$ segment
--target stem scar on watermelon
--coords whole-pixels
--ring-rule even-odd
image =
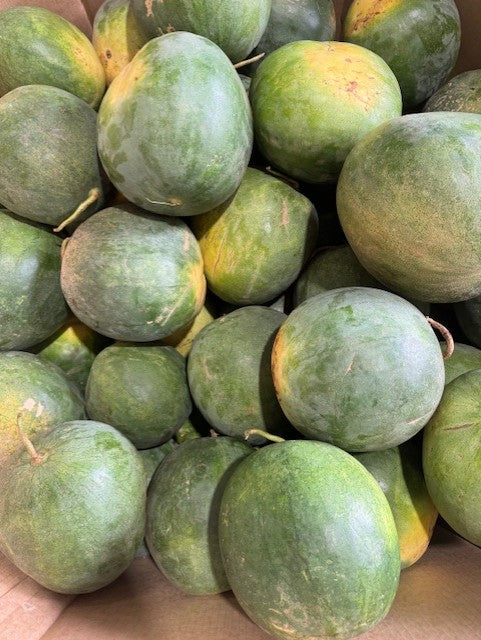
[[[235,69],[238,69],[260,60],[265,56],[264,52],[245,60],[244,60],[233,65]]]
[[[73,213],[56,227],[52,230],[55,232],[59,232],[63,230],[67,225],[75,221],[83,212],[87,210],[89,206],[97,201],[101,195],[101,192],[99,188],[94,188],[89,191],[88,197],[82,202],[79,205]]]
[[[25,435],[22,429],[23,409],[17,415],[17,428],[21,439],[26,449],[31,457],[32,464],[39,464],[43,461],[47,454],[43,452],[37,452],[33,444],[29,438]]]
[[[452,355],[455,347],[453,338],[451,334],[447,328],[443,325],[429,317],[425,317],[434,330],[438,330],[446,341],[446,349],[443,355],[443,359],[445,360],[449,359]]]

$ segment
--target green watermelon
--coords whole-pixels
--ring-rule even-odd
[[[84,100],[90,107],[95,108],[99,105],[105,88],[105,76],[102,66],[90,41],[78,28],[60,16],[40,7],[19,6],[0,11],[0,96],[18,87],[26,85],[50,85],[64,90]]]
[[[105,0],[96,13],[93,25],[92,42],[104,70],[107,84],[109,84],[130,61],[148,40],[135,15],[131,0]]]
[[[469,340],[479,347],[481,347],[481,296],[478,296],[471,299],[459,303],[454,306],[456,317],[462,330]]]
[[[228,479],[240,461],[251,454],[252,450],[248,444],[227,437],[194,439],[181,445],[167,456],[155,474],[148,491],[146,539],[148,548],[157,566],[172,583],[184,592],[195,595],[206,595],[226,591],[230,588],[225,575],[218,542],[219,508],[223,490]]]
[[[172,439],[156,447],[138,450],[144,469],[144,470],[148,487],[152,478],[159,465],[168,454],[177,448],[177,443]]]
[[[239,464],[228,481],[221,501],[219,540],[227,579],[241,607],[262,629],[279,638],[303,640],[325,640],[329,638],[348,638],[366,631],[380,621],[388,612],[397,590],[400,569],[398,536],[389,504],[373,477],[350,455],[326,443],[296,440],[268,446],[256,451]]]
[[[317,243],[318,221],[316,212],[311,202],[284,182],[255,169],[248,168],[237,192],[231,201],[205,214],[195,217],[192,222],[192,228],[199,242],[204,262],[204,269],[209,287],[217,296],[235,305],[263,304],[277,297],[293,283]]]
[[[256,140],[260,150],[268,160],[290,176],[309,183],[335,182],[347,155],[358,140],[380,124],[401,114],[401,96],[398,83],[392,72],[383,60],[368,50],[348,43],[330,42],[299,41],[285,45],[266,58],[259,67],[253,79],[250,90]]]
[[[429,493],[440,514],[456,532],[474,544],[481,546],[481,369],[462,374],[447,385],[439,407],[424,431],[423,454],[423,465],[426,482]]]
[[[245,430],[249,428],[257,428],[275,433],[284,432],[289,425],[277,401],[270,371],[270,355],[276,332],[285,318],[284,314],[265,307],[251,306],[239,309],[217,319],[202,330],[194,340],[188,360],[188,381],[193,400],[209,424],[216,430],[227,435],[242,438]],[[254,443],[262,441],[257,439]]]
[[[353,0],[344,21],[343,34],[344,39],[372,50],[384,59],[396,75],[402,91],[404,107],[409,109],[419,104],[434,93],[447,79],[455,64],[460,46],[460,17],[454,0]]]
[[[433,302],[453,302],[471,298],[481,293],[481,115],[458,113],[423,113],[401,117],[381,126],[362,139],[349,155],[342,170],[337,189],[337,201],[340,220],[350,245],[362,265],[384,285],[406,297]]]
[[[420,559],[428,547],[437,518],[438,513],[427,491],[422,469],[422,459],[418,443],[411,440],[397,447],[382,451],[359,453],[354,456],[375,478],[387,498],[393,514],[399,538],[400,547],[401,569],[409,567]]]
[[[271,0],[208,0],[132,0],[133,6],[140,23],[151,38],[175,31],[189,32],[203,36],[218,45],[233,62],[238,62],[244,59],[258,43],[268,23],[271,6]]]
[[[99,154],[108,176],[119,191],[131,201],[147,210],[172,216],[186,216],[206,212],[227,200],[238,187],[248,163],[252,146],[252,125],[249,101],[239,76],[226,56],[216,45],[202,37],[180,31],[149,41],[110,85],[99,111]]]
[[[450,357],[445,360],[445,384],[447,384],[464,373],[476,369],[481,369],[481,350],[469,345],[455,342],[455,346],[454,351]]]
[[[336,24],[335,8],[332,0],[273,0],[268,24],[258,45],[252,53],[253,56],[262,53],[268,55],[282,46],[288,43],[301,40],[330,41],[335,40]],[[254,63],[248,67],[251,74],[258,67],[258,63]]]
[[[11,211],[25,218],[52,225],[59,225],[87,200],[92,201],[83,216],[93,213],[103,202],[103,193],[96,147],[96,113],[83,100],[59,88],[40,85],[18,87],[0,99],[0,156],[2,160],[2,170],[0,174],[0,202]]]
[[[138,449],[155,447],[169,440],[183,424],[191,412],[192,407],[186,377],[185,360],[173,347],[146,345],[136,345],[117,343],[106,348],[97,355],[91,368],[86,390],[86,410],[91,419],[112,425],[132,441]]]
[[[190,229],[181,220],[148,214],[130,206],[126,205],[103,210],[80,225],[68,242],[62,260],[61,285],[68,304],[79,319],[92,329],[113,339],[140,342],[154,341],[170,335],[193,320],[202,307],[205,295],[205,280],[199,246]]]
[[[42,360],[33,354],[15,351],[0,352],[0,467],[8,455],[23,445],[17,426],[17,420],[20,415],[23,434],[31,438],[48,433],[53,427],[61,422],[84,418],[84,404],[79,392],[73,383],[70,383],[61,370],[52,363]]]
[[[291,313],[278,332],[272,353],[272,368],[275,387],[282,408],[293,426],[309,438],[327,441],[349,451],[378,451],[398,445],[412,437],[426,424],[438,405],[444,388],[444,363],[437,337],[423,314],[410,303],[395,295],[378,289],[355,287],[328,291],[309,299]]]
[[[0,548],[16,566],[43,586],[56,592],[74,594],[91,592],[111,583],[128,567],[142,538],[144,527],[146,483],[142,463],[133,445],[111,426],[86,420],[61,423],[50,433],[35,439],[36,452],[21,451],[0,466]]]
[[[60,288],[60,247],[61,241],[46,228],[34,223],[24,220],[5,210],[0,210],[0,350],[26,349],[51,335],[66,319],[68,310]]]
[[[45,341],[33,347],[29,350],[42,358],[51,361],[61,368],[67,377],[77,384],[80,389],[84,392],[90,369],[97,353],[109,343],[104,337],[96,333],[72,315],[66,323]]]
[[[471,71],[467,71],[456,76],[438,90],[426,103],[423,110],[426,112],[439,111],[455,111],[476,113],[481,115],[481,69]]]
[[[189,418],[180,428],[175,435],[175,441],[180,444],[195,439],[202,437],[192,423]]]

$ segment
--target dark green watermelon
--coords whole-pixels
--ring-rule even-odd
[[[427,112],[436,111],[457,111],[481,114],[481,69],[471,71],[467,71],[456,76],[439,89],[426,103],[423,110]]]
[[[481,295],[459,303],[454,306],[454,308],[456,317],[462,330],[469,340],[477,346],[481,348]]]
[[[239,76],[227,57],[214,43],[192,33],[178,32],[149,41],[110,85],[99,111],[99,154],[109,178],[120,192],[131,201],[147,210],[171,216],[187,216],[206,212],[227,200],[239,185],[249,161],[252,145],[252,121],[249,101]]]
[[[100,207],[103,201],[103,192],[96,146],[96,113],[81,99],[59,88],[40,85],[18,87],[0,99],[0,156],[2,160],[2,170],[0,174],[0,202],[11,211],[28,219],[52,225],[58,225],[72,215],[82,203],[90,198],[92,202],[83,215],[87,216]]]
[[[284,639],[321,640],[353,637],[371,628],[387,614],[397,591],[400,569],[398,536],[389,504],[375,480],[352,456],[326,443],[296,440],[264,447],[249,456],[239,464],[228,481],[221,501],[219,538],[227,579],[241,607],[263,629],[276,637]]]
[[[146,345],[134,345],[126,343],[117,343],[106,348],[96,357],[90,371],[86,391],[86,410],[91,419],[112,425],[132,441],[138,449],[151,448],[163,443],[170,439],[184,423],[191,412],[192,407],[186,377],[185,360],[173,347]]]
[[[87,421],[76,421],[59,424],[50,434],[35,439],[37,457],[31,457],[27,451],[21,451],[2,465],[0,471],[0,548],[17,567],[45,587],[55,592],[74,594],[91,592],[111,583],[130,565],[143,534],[145,511],[145,476],[141,461],[133,445],[117,431],[108,425]]]

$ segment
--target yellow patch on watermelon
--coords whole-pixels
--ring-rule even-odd
[[[190,351],[193,342],[198,333],[206,326],[214,320],[214,317],[204,305],[199,313],[191,323],[186,327],[179,330],[170,336],[162,340],[162,343],[168,346],[172,346],[176,348],[176,350],[184,356],[187,356]]]
[[[285,395],[288,391],[285,377],[283,373],[282,366],[283,357],[285,354],[285,346],[282,325],[276,336],[273,346],[271,357],[271,363],[272,373],[276,394],[279,400],[281,395]]]
[[[410,515],[403,514],[402,523],[399,522],[399,515],[394,513],[399,536],[401,565],[401,568],[404,569],[412,565],[421,558],[428,547],[437,518],[438,513],[433,504],[415,504]]]
[[[135,57],[113,80],[104,98],[104,102],[108,106],[113,105],[117,105],[130,95],[139,81],[145,78],[148,73],[148,69],[141,54]]]
[[[380,20],[404,3],[406,0],[354,0],[350,7],[344,23],[344,35],[348,37],[363,30],[372,23]]]

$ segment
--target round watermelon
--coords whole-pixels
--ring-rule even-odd
[[[469,371],[476,369],[481,369],[481,350],[469,345],[455,342],[455,346],[454,351],[450,357],[445,360],[445,385],[449,384],[452,380]]]
[[[471,71],[467,71],[456,76],[438,90],[426,103],[423,110],[427,112],[438,111],[455,111],[476,113],[481,115],[481,69]]]
[[[115,339],[139,342],[154,341],[169,335],[191,322],[203,306],[205,294],[205,281],[200,250],[193,234],[183,222],[177,219],[152,215],[130,206],[106,208],[80,225],[68,242],[63,256],[61,274],[61,286],[69,306],[80,320],[99,333]]]
[[[418,309],[402,298],[381,290],[357,287],[332,290],[309,299],[291,313],[278,332],[272,353],[272,368],[275,387],[282,408],[293,426],[309,438],[327,441],[349,451],[373,451],[386,449],[400,444],[413,436],[426,424],[438,405],[444,389],[444,362],[438,340],[428,321]]]
[[[239,76],[227,57],[215,44],[200,36],[189,33],[171,33],[148,42],[110,85],[99,111],[99,154],[107,174],[115,186],[131,201],[147,210],[172,216],[187,216],[206,212],[228,199],[238,187],[248,164],[252,147],[252,125],[249,101]]]
[[[422,113],[397,118],[381,126],[363,138],[350,153],[343,167],[337,189],[337,201],[340,220],[351,247],[364,267],[384,285],[406,297],[433,302],[453,302],[471,298],[481,293],[481,115],[458,113]]]
[[[209,288],[222,299],[239,306],[265,303],[277,297],[293,283],[317,243],[318,221],[316,211],[309,200],[282,181],[255,169],[248,168],[237,192],[229,203],[194,218],[192,228],[199,242],[204,262],[204,268]]]
[[[375,480],[352,456],[327,443],[296,440],[262,447],[242,461],[228,480],[221,500],[219,539],[227,579],[241,607],[261,628],[278,638],[319,640],[353,637],[373,627],[387,614],[397,591],[400,567],[398,535],[389,504]]]
[[[138,449],[155,447],[169,440],[183,424],[191,412],[192,407],[186,377],[185,360],[173,347],[146,345],[135,345],[118,343],[108,347],[98,354],[91,368],[86,390],[86,407],[89,418],[112,425],[132,441]]]
[[[18,87],[0,99],[0,155],[2,159],[2,170],[0,174],[0,202],[11,211],[28,219],[52,225],[58,225],[68,218],[87,200],[93,200],[82,216],[86,217],[100,207],[103,201],[103,192],[96,146],[96,113],[81,99],[59,88],[40,85]]]
[[[456,62],[460,46],[461,31],[459,13],[454,0],[353,0],[344,22],[343,33],[344,39],[372,50],[383,58],[394,72],[400,84],[405,108],[413,108],[430,96],[446,81]]]
[[[64,90],[82,99],[92,108],[96,108],[99,104],[105,89],[105,78],[102,66],[90,41],[78,28],[60,16],[44,8],[24,6],[18,6],[0,11],[0,96],[16,88],[25,85],[50,85]]]
[[[380,124],[401,114],[401,96],[398,83],[392,72],[383,60],[369,50],[348,43],[330,42],[298,41],[285,45],[266,58],[259,67],[251,84],[250,93],[257,145],[267,159],[288,175],[309,183],[335,182],[346,156],[358,140]]]

